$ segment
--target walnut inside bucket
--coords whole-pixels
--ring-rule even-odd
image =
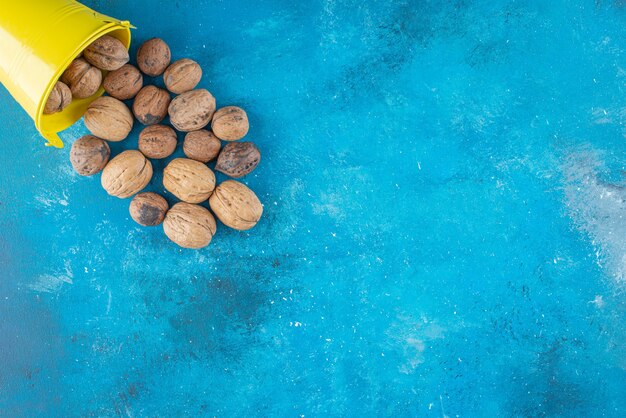
[[[53,114],[59,112],[63,110],[71,103],[72,99],[72,94],[70,89],[64,82],[58,81],[53,88],[48,98],[43,111],[44,114]]]
[[[129,55],[127,50],[120,40],[109,35],[104,35],[96,40],[84,50],[83,55],[84,57],[89,63],[102,70],[113,71],[120,68],[129,61]]]

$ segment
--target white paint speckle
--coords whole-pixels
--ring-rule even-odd
[[[602,295],[596,295],[594,299],[593,300],[588,302],[589,303],[593,304],[598,308],[603,308],[605,305],[605,303]]]

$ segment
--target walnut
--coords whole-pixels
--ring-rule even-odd
[[[120,68],[129,61],[129,55],[127,50],[120,40],[108,35],[104,35],[95,41],[83,51],[83,56],[89,63],[102,70],[112,71]]]
[[[261,155],[259,149],[251,142],[234,142],[226,144],[220,153],[216,164],[215,169],[231,177],[237,178],[245,176],[254,170],[260,162]]]
[[[70,153],[70,161],[75,171],[82,176],[91,176],[101,171],[106,165],[110,156],[110,149],[106,141],[91,135],[86,135],[75,141],[72,145]]]
[[[209,211],[204,207],[183,202],[176,203],[167,213],[163,225],[164,231],[168,238],[183,248],[198,249],[208,246],[217,228],[215,220]]]
[[[199,203],[207,200],[213,191],[215,186],[215,176],[212,170],[204,164],[194,160],[183,158],[176,158],[169,163],[164,170],[163,177],[163,184],[166,189],[181,200],[190,203]]]
[[[125,139],[130,132],[133,126],[133,118],[132,114],[125,104],[117,99],[110,97],[100,97],[91,103],[84,115],[84,119],[85,125],[93,135],[103,139],[116,142]]]
[[[184,153],[188,158],[205,163],[210,161],[216,158],[220,151],[221,146],[221,142],[211,131],[203,130],[199,130],[197,131],[193,131],[186,134],[183,145],[183,149]]]
[[[171,57],[171,53],[168,45],[161,38],[152,38],[143,43],[138,50],[137,55],[137,63],[141,71],[148,76],[155,77],[161,75],[163,73],[170,63]]]
[[[149,84],[141,89],[135,98],[133,106],[133,111],[137,119],[144,125],[151,125],[159,123],[167,116],[170,99],[169,93],[165,90]]]
[[[160,159],[168,157],[175,151],[177,143],[177,134],[171,127],[163,125],[151,125],[143,129],[139,136],[138,149],[147,157],[153,159]]]
[[[84,59],[82,58],[76,58],[64,72],[61,77],[61,81],[68,85],[74,98],[81,99],[89,97],[95,94],[98,90],[102,82],[102,74],[101,70],[93,66]]]
[[[136,150],[127,150],[114,157],[105,167],[102,173],[101,184],[108,194],[114,196],[121,198],[127,198],[139,192],[150,182],[153,172],[150,161],[144,157],[142,153]]]
[[[213,116],[211,126],[214,133],[220,139],[228,141],[234,141],[243,138],[248,132],[249,128],[249,124],[246,112],[241,108],[233,106],[229,106],[217,110]]]
[[[158,194],[150,192],[144,192],[136,195],[131,201],[129,209],[130,215],[134,221],[143,226],[155,226],[162,223],[169,206],[166,200]]]
[[[103,89],[111,96],[120,100],[126,100],[131,99],[136,96],[143,86],[143,76],[137,68],[129,64],[126,64],[117,70],[108,73],[103,82]]]
[[[163,76],[164,82],[168,90],[176,94],[184,93],[193,89],[197,86],[201,79],[202,75],[202,70],[198,63],[189,59],[181,59],[171,64],[165,71]]]
[[[72,94],[70,89],[64,82],[58,81],[53,88],[47,99],[43,112],[45,114],[53,114],[59,112],[63,110],[71,103],[72,99]]]
[[[211,121],[216,107],[215,98],[206,89],[199,89],[184,93],[174,98],[169,105],[169,114],[172,125],[178,130],[182,132],[188,132],[198,130],[204,128]]]
[[[216,187],[209,200],[210,207],[213,212],[225,225],[238,230],[246,230],[254,227],[259,220],[263,212],[263,208],[259,200],[253,191],[243,184],[233,180],[227,180]]]

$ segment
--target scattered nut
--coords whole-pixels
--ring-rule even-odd
[[[102,70],[112,71],[120,68],[129,61],[129,55],[127,50],[120,40],[108,35],[104,35],[95,41],[84,50],[83,54],[85,59],[91,64]]]
[[[135,98],[133,106],[133,111],[137,119],[144,125],[151,125],[159,123],[167,116],[168,108],[171,99],[169,93],[165,90],[149,84],[141,89]]]
[[[64,72],[61,77],[61,81],[68,85],[74,98],[81,99],[89,97],[97,92],[102,82],[102,74],[101,70],[93,66],[83,58],[76,58]]]
[[[203,130],[196,131],[193,131],[186,134],[183,145],[183,152],[188,158],[205,163],[210,161],[217,157],[220,151],[221,146],[221,142],[211,131]]]
[[[139,136],[138,149],[147,157],[153,159],[160,159],[168,157],[175,151],[177,143],[177,134],[171,127],[163,125],[151,125],[143,129]]]
[[[207,200],[215,188],[215,176],[212,170],[204,164],[194,160],[183,158],[176,158],[169,163],[164,170],[163,177],[163,184],[166,189],[181,200],[190,203],[199,203]]]
[[[168,45],[161,38],[152,38],[143,43],[138,50],[137,55],[137,63],[141,71],[147,75],[153,77],[163,74],[163,73],[170,63],[171,57],[171,53]]]
[[[101,180],[102,185],[109,195],[121,198],[127,198],[139,192],[150,182],[153,172],[150,161],[140,152],[135,150],[127,150],[114,157],[105,167],[102,173]]]
[[[263,208],[259,200],[253,191],[243,184],[233,180],[227,180],[216,187],[209,200],[210,207],[213,212],[225,225],[238,230],[246,230],[254,227],[259,220],[263,212]]]
[[[110,97],[100,97],[91,103],[84,115],[84,121],[87,128],[94,135],[100,138],[111,141],[120,141],[126,138],[130,132],[133,126],[133,118],[132,114],[125,104],[117,99]]]
[[[70,161],[75,171],[82,176],[91,176],[101,171],[106,165],[110,156],[110,148],[106,141],[91,135],[87,135],[80,138],[73,143],[70,153]]]
[[[143,77],[137,68],[129,64],[125,64],[120,68],[107,74],[103,82],[103,89],[111,96],[120,100],[127,100],[136,96],[143,86]]]
[[[246,112],[241,108],[234,106],[230,106],[219,109],[215,113],[211,124],[214,134],[219,138],[228,141],[234,141],[243,138],[248,132],[249,128],[249,124]]]
[[[261,157],[259,149],[251,142],[233,142],[227,144],[222,150],[218,158],[215,169],[231,177],[236,178],[242,177],[253,171],[259,163]]]
[[[202,76],[202,70],[199,64],[192,60],[188,59],[181,59],[171,64],[165,71],[163,78],[167,89],[173,93],[178,94],[189,91],[195,88],[200,81]]]
[[[217,228],[215,220],[209,211],[204,207],[183,202],[176,203],[167,213],[163,225],[164,231],[168,238],[183,248],[198,249],[208,246]]]
[[[206,89],[197,89],[181,94],[172,100],[169,106],[169,114],[172,125],[178,130],[184,132],[188,132],[198,130],[204,128],[211,121],[216,107],[215,98]]]
[[[58,80],[51,92],[49,96],[44,107],[43,114],[53,114],[59,112],[63,110],[71,103],[72,99],[72,94],[70,88],[64,83]]]
[[[134,221],[143,226],[155,226],[162,223],[169,206],[166,200],[158,194],[150,192],[144,192],[136,195],[132,200],[130,204],[129,211],[131,216]]]

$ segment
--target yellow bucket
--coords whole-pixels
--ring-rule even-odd
[[[43,111],[48,97],[59,78],[72,61],[89,45],[95,40],[105,34],[117,37],[128,49],[130,45],[130,22],[120,21],[101,14],[73,0],[19,0],[3,2],[0,12],[0,81],[32,119],[41,135],[49,141],[46,145],[62,148],[63,144],[57,134],[81,118],[90,103],[105,92],[101,87],[94,96],[84,99],[75,99],[64,111],[51,115],[44,115]]]

